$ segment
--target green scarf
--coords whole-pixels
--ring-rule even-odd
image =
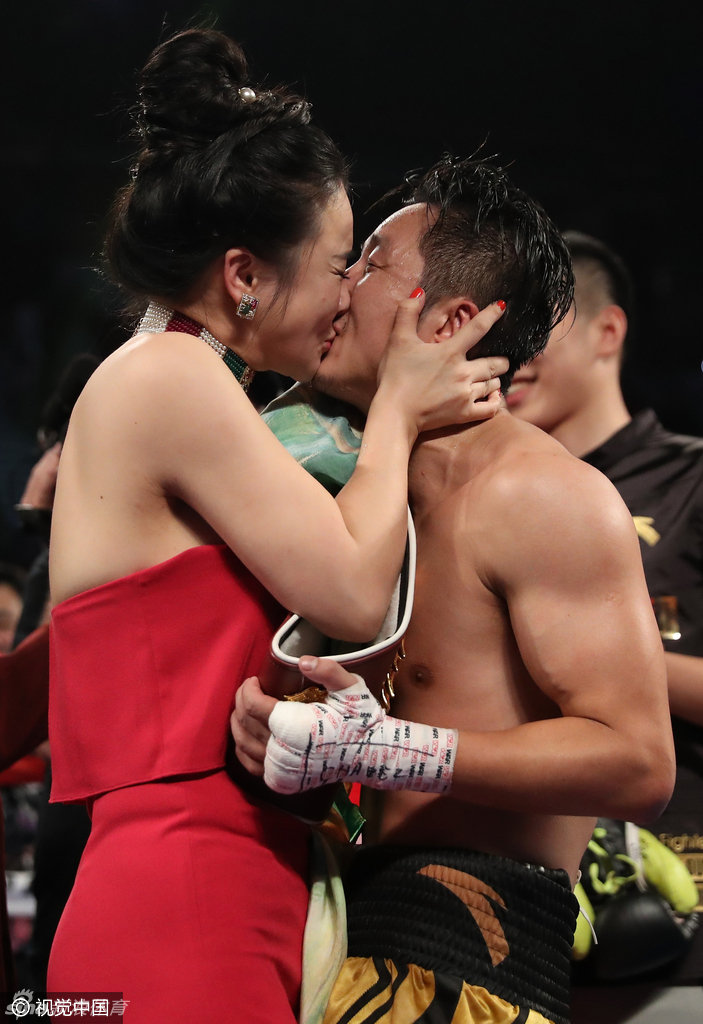
[[[331,494],[336,495],[349,479],[354,469],[360,448],[362,433],[351,426],[346,414],[352,411],[345,404],[321,394],[306,384],[297,384],[269,404],[261,416],[274,434],[300,465],[318,480]]]

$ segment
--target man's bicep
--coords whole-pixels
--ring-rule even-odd
[[[663,653],[643,575],[639,550],[631,522],[616,506],[594,511],[594,517],[573,517],[559,529],[555,529],[516,564],[506,594],[516,640],[524,663],[535,683],[559,706],[563,714],[593,718],[608,724],[628,702],[656,698],[661,701]]]

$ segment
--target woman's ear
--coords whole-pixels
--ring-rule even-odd
[[[225,288],[237,306],[240,302],[243,294],[255,294],[257,283],[257,262],[253,255],[247,249],[233,248],[226,251],[224,255],[223,274]]]
[[[421,318],[419,330],[419,336],[429,343],[438,343],[450,338],[469,320],[476,316],[479,310],[475,302],[465,297],[443,299],[424,312]]]

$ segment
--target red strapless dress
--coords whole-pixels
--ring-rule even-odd
[[[92,831],[52,949],[47,988],[53,992],[122,992],[127,1024],[229,1021],[245,1024],[283,1024],[297,1020],[302,943],[308,900],[307,875],[308,829],[293,817],[248,797],[224,772],[229,719],[237,686],[265,663],[272,631],[281,619],[281,609],[226,547],[200,546],[165,562],[78,595],[57,606],[52,617],[50,728],[53,774],[52,801],[86,802],[92,815]]]

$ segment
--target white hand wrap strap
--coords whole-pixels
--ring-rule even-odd
[[[408,789],[436,793],[446,792],[451,784],[458,735],[457,731],[405,721],[387,715],[360,677],[357,682],[344,690],[329,693],[325,703],[279,702],[268,719],[271,736],[268,741],[264,765],[264,780],[270,788],[279,793],[295,793],[341,780],[358,782],[376,789]]]

